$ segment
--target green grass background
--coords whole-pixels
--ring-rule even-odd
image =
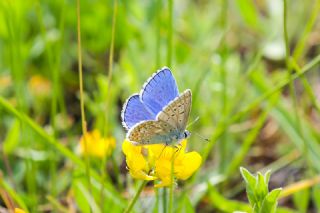
[[[161,67],[169,65],[177,81],[180,91],[190,88],[194,94],[190,122],[199,116],[200,120],[191,126],[190,130],[209,138],[211,142],[205,142],[194,134],[189,140],[189,149],[200,152],[204,161],[199,171],[187,181],[179,183],[174,193],[173,212],[232,212],[236,210],[250,211],[244,192],[244,184],[240,176],[239,167],[243,166],[254,172],[272,169],[271,188],[287,186],[295,182],[316,177],[320,172],[319,62],[320,24],[318,15],[320,7],[320,0],[305,1],[291,0],[284,9],[283,1],[273,0],[245,0],[225,1],[185,0],[119,1],[115,2],[107,0],[81,0],[81,26],[84,104],[88,130],[98,129],[106,136],[114,136],[118,144],[112,156],[106,160],[89,159],[91,186],[87,184],[88,171],[85,160],[77,154],[78,141],[82,134],[78,69],[76,1],[67,0],[47,1],[12,1],[2,0],[0,4],[0,148],[1,152],[0,167],[0,187],[17,205],[31,212],[90,212],[106,212],[111,209],[115,212],[122,212],[134,195],[141,182],[133,180],[127,173],[121,147],[125,134],[120,118],[121,107],[127,97],[140,90],[145,80]],[[280,200],[281,212],[320,212],[320,186],[316,185],[302,189]],[[161,192],[148,185],[142,193],[134,208],[134,212],[163,212]],[[51,82],[51,94],[47,97],[41,98],[33,96],[27,84],[33,75],[42,75]],[[114,28],[114,53],[110,60],[112,28]],[[116,8],[115,24],[111,21]],[[112,77],[108,80],[112,69]]]

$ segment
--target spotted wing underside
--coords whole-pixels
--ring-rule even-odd
[[[190,90],[186,90],[178,97],[171,102],[159,112],[155,120],[142,121],[131,128],[127,134],[127,138],[132,142],[137,145],[156,144],[164,143],[165,144],[172,144],[174,140],[179,138],[184,131],[186,127],[191,108],[191,103],[192,95]]]

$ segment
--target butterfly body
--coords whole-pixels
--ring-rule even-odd
[[[191,99],[192,97],[191,90],[187,89],[183,93],[179,94],[175,80],[171,72],[168,68],[163,68],[156,73],[144,84],[143,88],[139,94],[135,94],[129,97],[124,105],[121,115],[124,127],[128,130],[127,137],[134,145],[162,144],[161,143],[168,145],[179,143],[182,140],[190,136],[190,132],[186,130],[186,126],[191,108]]]

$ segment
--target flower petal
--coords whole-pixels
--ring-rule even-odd
[[[129,170],[130,175],[134,178],[136,179],[147,180],[151,181],[152,180],[156,180],[157,178],[158,177],[148,175],[144,172],[141,170],[133,171],[135,170]]]
[[[149,169],[148,163],[142,153],[142,147],[133,145],[132,143],[127,140],[125,140],[122,145],[122,150],[126,156],[126,160],[127,166],[129,169],[130,174],[133,178],[145,180],[154,180],[158,178],[153,176],[148,175]]]
[[[182,164],[175,165],[175,175],[178,179],[185,180],[189,178],[200,166],[202,161],[202,158],[199,153],[198,153],[194,151],[185,154],[182,161],[180,163]]]
[[[82,154],[89,155],[94,157],[103,158],[110,155],[115,147],[115,139],[112,137],[106,138],[102,138],[100,133],[97,129],[90,132],[88,132],[84,134],[85,135],[81,137],[80,142],[80,151]]]
[[[19,208],[15,208],[14,211],[14,213],[25,213],[25,211]]]
[[[130,153],[141,153],[142,146],[141,148],[141,146],[137,146],[133,145],[130,141],[126,140],[125,140],[122,145],[122,150],[125,155],[128,155]]]

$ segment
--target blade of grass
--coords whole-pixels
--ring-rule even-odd
[[[27,207],[22,198],[20,197],[18,193],[17,193],[11,188],[9,184],[5,182],[5,181],[1,176],[0,179],[0,187],[6,190],[16,203],[23,209],[28,213],[29,212]]]
[[[7,42],[9,47],[9,64],[10,70],[14,85],[14,90],[19,110],[23,112],[27,111],[25,84],[26,80],[24,63],[25,63],[22,52],[23,44],[21,24],[25,14],[24,15],[25,11],[21,10],[19,12],[19,4],[15,4],[9,1],[3,1],[3,9],[5,16],[4,16],[9,37]],[[25,162],[27,171],[26,174],[26,180],[27,190],[29,195],[31,206],[36,206],[38,201],[37,196],[37,185],[36,180],[33,175],[37,173],[37,170],[35,165],[36,163],[31,160],[27,159]],[[21,124],[21,137],[20,142],[25,142],[32,141],[24,125],[25,124]],[[33,211],[33,209],[30,210]]]
[[[224,123],[226,119],[228,112],[228,103],[227,99],[228,87],[227,77],[226,66],[227,49],[225,44],[225,40],[227,28],[227,24],[226,22],[228,19],[228,1],[224,0],[222,0],[222,7],[220,17],[220,23],[222,31],[224,32],[220,42],[219,53],[222,59],[220,66],[220,79],[222,87],[221,98],[222,107],[221,110],[221,122]],[[226,160],[229,153],[228,152],[229,141],[227,140],[227,136],[224,132],[221,136],[221,142],[219,145],[220,152],[219,150],[220,156],[219,169],[222,173],[225,169],[228,161]],[[223,128],[228,129],[228,125]]]
[[[313,106],[315,107],[318,112],[320,112],[320,106],[319,102],[316,97],[313,90],[305,76],[303,75],[301,78],[303,85],[312,102]],[[291,58],[291,65],[294,70],[299,73],[301,69],[297,63],[294,58]]]
[[[247,135],[244,140],[239,150],[232,159],[230,163],[226,172],[226,175],[229,176],[235,171],[238,169],[241,163],[246,156],[251,146],[257,137],[259,135],[260,131],[264,125],[266,120],[268,117],[269,113],[274,106],[277,99],[279,98],[273,98],[273,99],[268,105],[264,111],[261,114],[256,122],[255,121],[254,127]]]
[[[161,61],[161,56],[160,41],[161,21],[161,0],[156,0],[156,44],[155,53],[156,65],[155,70],[159,69]]]
[[[169,213],[173,213],[174,212],[173,209],[174,193],[174,183],[175,179],[174,174],[174,164],[176,156],[176,152],[174,152],[173,154],[172,152],[171,162],[171,166],[170,170],[171,168],[170,174],[171,182],[169,190],[169,202],[168,211]]]
[[[111,41],[109,53],[109,62],[107,90],[106,110],[105,113],[105,127],[103,132],[103,136],[106,136],[106,134],[110,134],[109,125],[109,117],[110,95],[112,77],[113,69],[114,48],[115,34],[116,23],[117,11],[117,0],[114,0],[113,5],[112,25],[111,36]],[[104,166],[106,163],[106,157],[104,157],[101,166],[102,180],[105,181],[107,175]],[[104,194],[103,192],[104,188],[102,184],[101,189],[101,202],[100,204],[102,212],[104,212]]]
[[[301,130],[301,123],[298,111],[297,101],[297,97],[296,96],[294,82],[292,78],[292,70],[290,62],[290,51],[288,35],[287,28],[287,1],[285,0],[283,0],[283,32],[285,47],[285,56],[286,66],[288,77],[290,80],[289,86],[290,92],[291,100],[293,107],[295,115],[295,121],[297,124],[297,130],[298,132],[301,136],[303,139],[303,134]],[[307,152],[307,150],[305,147],[304,151]],[[304,76],[303,74],[302,77]]]
[[[209,142],[205,148],[204,148],[202,152],[202,156],[203,162],[205,162],[209,156],[210,153],[215,144],[225,130],[225,125],[231,124],[239,119],[257,106],[261,103],[266,100],[286,86],[290,83],[290,80],[292,80],[296,79],[300,77],[304,74],[312,69],[312,68],[320,63],[320,54],[319,54],[312,60],[301,69],[301,72],[297,73],[295,73],[292,77],[292,79],[285,79],[268,91],[264,93],[257,98],[237,113],[224,123],[218,123],[218,124],[215,131],[211,137],[210,140],[210,144]],[[193,185],[196,180],[197,180],[199,174],[197,171],[188,184]],[[183,193],[187,193],[187,191],[191,189],[190,188],[186,188]]]
[[[316,21],[319,14],[320,6],[320,2],[319,0],[315,0],[314,3],[310,17],[307,22],[303,31],[302,35],[299,40],[295,47],[293,54],[293,58],[297,61],[298,61],[305,51],[305,46],[307,43],[308,36],[309,36]]]
[[[147,183],[148,182],[144,180],[139,187],[135,195],[124,212],[124,213],[128,213],[131,212],[131,211],[133,208],[141,193],[144,187],[145,187]]]
[[[283,88],[288,85],[291,81],[301,77],[302,75],[311,70],[311,68],[312,68],[320,63],[320,55],[317,55],[312,61],[307,64],[302,68],[300,73],[295,73],[292,77],[291,79],[286,79],[279,83],[272,89],[266,92],[262,95],[261,95],[241,110],[236,114],[226,121],[226,124],[224,124],[218,123],[218,125],[214,133],[211,137],[210,139],[211,143],[208,143],[203,152],[203,160],[205,161],[208,157],[213,147],[224,131],[225,131],[224,126],[228,124],[230,124],[238,120],[243,116],[253,109],[262,102],[281,90]]]
[[[168,31],[166,32],[168,33],[167,38],[167,65],[170,69],[172,65],[172,56],[173,34],[173,0],[168,0],[168,10],[169,14],[168,18],[167,27]]]
[[[309,188],[320,183],[320,176],[317,176],[310,179],[308,179],[297,182],[285,187],[282,191],[279,197],[279,198],[283,198],[291,195],[295,193],[296,192],[301,191],[301,190]]]
[[[83,86],[83,79],[82,62],[82,58],[81,39],[81,35],[80,6],[80,0],[77,0],[77,39],[78,49],[77,48],[78,55],[78,65],[80,93],[80,100],[81,116],[82,132],[84,140],[84,148],[86,154],[88,147],[86,137],[87,130],[86,121],[84,107]],[[90,160],[88,155],[85,155],[85,167],[88,184],[89,192],[89,194],[91,194],[92,190],[90,174]],[[90,212],[92,212],[91,206],[90,208]]]
[[[173,35],[173,0],[168,0],[168,8],[169,14],[167,24],[168,31],[167,32],[167,67],[168,65],[171,69],[172,63],[172,47],[173,41],[172,43]],[[169,198],[169,204],[167,208],[167,191],[165,187],[163,190],[163,213],[170,212],[171,212],[172,205],[170,205],[170,203],[173,199],[173,186],[171,184],[170,189],[170,196],[172,196],[172,197]]]
[[[251,206],[249,204],[242,202],[234,200],[229,200],[225,198],[209,183],[208,184],[209,194],[209,198],[211,202],[211,205],[221,211],[226,212],[244,211],[245,212],[252,212]],[[296,211],[286,208],[278,208],[277,211],[277,213],[296,213]]]
[[[50,115],[51,119],[50,118],[51,124],[53,137],[56,137],[56,125],[57,105],[58,99],[62,99],[58,96],[61,96],[61,89],[59,88],[61,84],[59,78],[60,61],[61,49],[61,43],[55,50],[49,41],[48,43],[47,39],[47,33],[43,19],[42,9],[40,3],[41,2],[36,2],[36,10],[39,23],[41,32],[42,39],[46,45],[45,51],[47,60],[48,68],[51,72],[51,76],[53,80],[53,91],[51,97],[52,97],[51,104],[51,111]],[[51,194],[54,196],[56,193],[56,187],[57,177],[56,172],[57,168],[55,156],[54,152],[52,150],[48,150],[52,152],[52,158],[53,158],[50,162],[50,166]],[[64,11],[65,6],[64,5],[64,0],[62,0],[62,4],[60,18],[60,22],[64,22],[63,21]],[[60,23],[60,32],[63,31],[63,25]],[[61,36],[60,38],[60,44],[62,41]]]
[[[42,128],[35,122],[26,115],[25,114],[18,111],[13,107],[11,106],[9,102],[2,97],[0,95],[0,106],[2,107],[10,113],[17,117],[23,123],[30,127],[32,130],[44,139],[44,142],[46,142],[60,153],[70,160],[76,165],[83,169],[87,168],[86,167],[85,164],[81,159],[60,143],[53,138]],[[96,181],[98,182],[94,184],[99,184],[99,188],[101,183],[102,184],[108,189],[108,198],[113,200],[117,205],[124,206],[124,202],[121,198],[120,196],[110,183],[106,182],[102,182],[100,175],[99,175],[93,170],[91,170],[91,174],[94,179],[92,179],[92,181]]]
[[[57,210],[59,212],[63,213],[67,213],[69,212],[67,208],[62,205],[59,201],[52,196],[48,195],[47,197],[46,195],[47,200],[54,206],[55,210]]]

